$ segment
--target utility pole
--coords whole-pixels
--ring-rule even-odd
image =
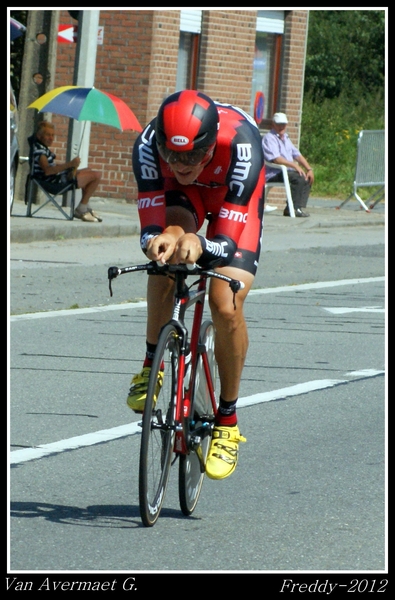
[[[85,87],[93,87],[95,79],[98,31],[100,10],[83,10],[78,12],[78,32],[73,81],[73,85]],[[88,121],[80,122],[70,118],[68,140],[66,154],[66,162],[78,155],[81,159],[80,168],[86,167],[88,163],[91,123]],[[71,201],[71,193],[66,193],[63,204],[69,206]],[[79,203],[81,194],[80,190],[76,190],[76,206]]]
[[[27,139],[35,130],[37,123],[43,118],[33,109],[27,109],[29,104],[54,87],[55,71],[56,65],[57,35],[59,19],[58,11],[46,10],[28,10],[27,27],[25,37],[23,65],[18,106],[19,123],[18,132],[19,152],[20,156],[29,156],[29,147]],[[25,194],[25,183],[30,167],[26,164],[19,164],[16,180],[15,198],[23,199]]]
[[[28,156],[29,150],[27,139],[35,130],[38,122],[42,117],[35,109],[26,109],[32,102],[54,88],[58,38],[59,10],[29,10],[25,38],[23,65],[18,106],[19,121],[18,138],[21,156]],[[78,16],[78,33],[73,80],[73,85],[80,85],[84,87],[90,87],[94,85],[96,61],[98,28],[100,11],[96,10],[73,11],[72,17]],[[81,161],[81,169],[88,164],[90,132],[90,122],[82,123],[70,118],[68,144],[66,154],[68,160],[79,154]],[[17,173],[15,197],[21,200],[25,194],[25,182],[30,168],[26,163],[19,165]],[[63,204],[68,205],[67,199],[64,198]],[[36,194],[35,203],[39,199]],[[82,131],[84,135],[81,142]]]
[[[73,83],[73,85],[85,87],[94,87],[95,77],[98,31],[100,10],[81,10],[78,16],[78,31]],[[66,160],[68,161],[79,154],[81,160],[80,168],[86,167],[88,163],[90,135],[91,123],[88,121],[80,122],[70,118],[68,143]]]

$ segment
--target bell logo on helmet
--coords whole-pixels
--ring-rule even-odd
[[[189,144],[189,140],[187,137],[180,135],[174,135],[176,136],[172,136],[170,140],[174,145],[180,146],[184,146]]]

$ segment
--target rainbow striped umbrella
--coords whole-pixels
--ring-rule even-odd
[[[15,19],[11,17],[10,18],[10,37],[11,41],[13,41],[26,32],[26,26],[21,23]]]
[[[28,106],[28,108],[35,108],[40,112],[48,112],[61,115],[72,118],[78,121],[88,121],[105,124],[116,128],[122,131],[127,130],[134,130],[141,133],[142,128],[136,117],[132,111],[123,100],[107,92],[101,91],[93,87],[87,88],[80,86],[63,86],[46,93]]]

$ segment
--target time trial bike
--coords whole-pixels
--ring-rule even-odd
[[[228,277],[216,271],[203,269],[195,265],[177,264],[162,264],[152,261],[145,264],[126,267],[109,267],[108,272],[110,292],[112,296],[112,280],[122,274],[145,271],[150,275],[166,276],[174,280],[173,310],[171,318],[161,329],[149,379],[147,397],[141,423],[142,428],[139,467],[139,504],[142,523],[148,527],[153,526],[157,521],[164,502],[171,467],[179,458],[179,470],[178,483],[180,508],[184,515],[191,515],[197,505],[205,473],[205,464],[211,440],[218,403],[215,389],[216,375],[215,346],[215,330],[211,319],[203,320],[208,278],[218,278],[228,283],[235,303],[235,294],[244,287],[244,283]],[[186,311],[193,306],[190,331],[186,323]],[[194,275],[196,280],[187,286],[187,279]]]

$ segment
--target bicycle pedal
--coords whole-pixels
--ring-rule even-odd
[[[190,442],[191,440],[191,449],[195,450],[200,446],[202,439],[200,436],[192,436]]]

